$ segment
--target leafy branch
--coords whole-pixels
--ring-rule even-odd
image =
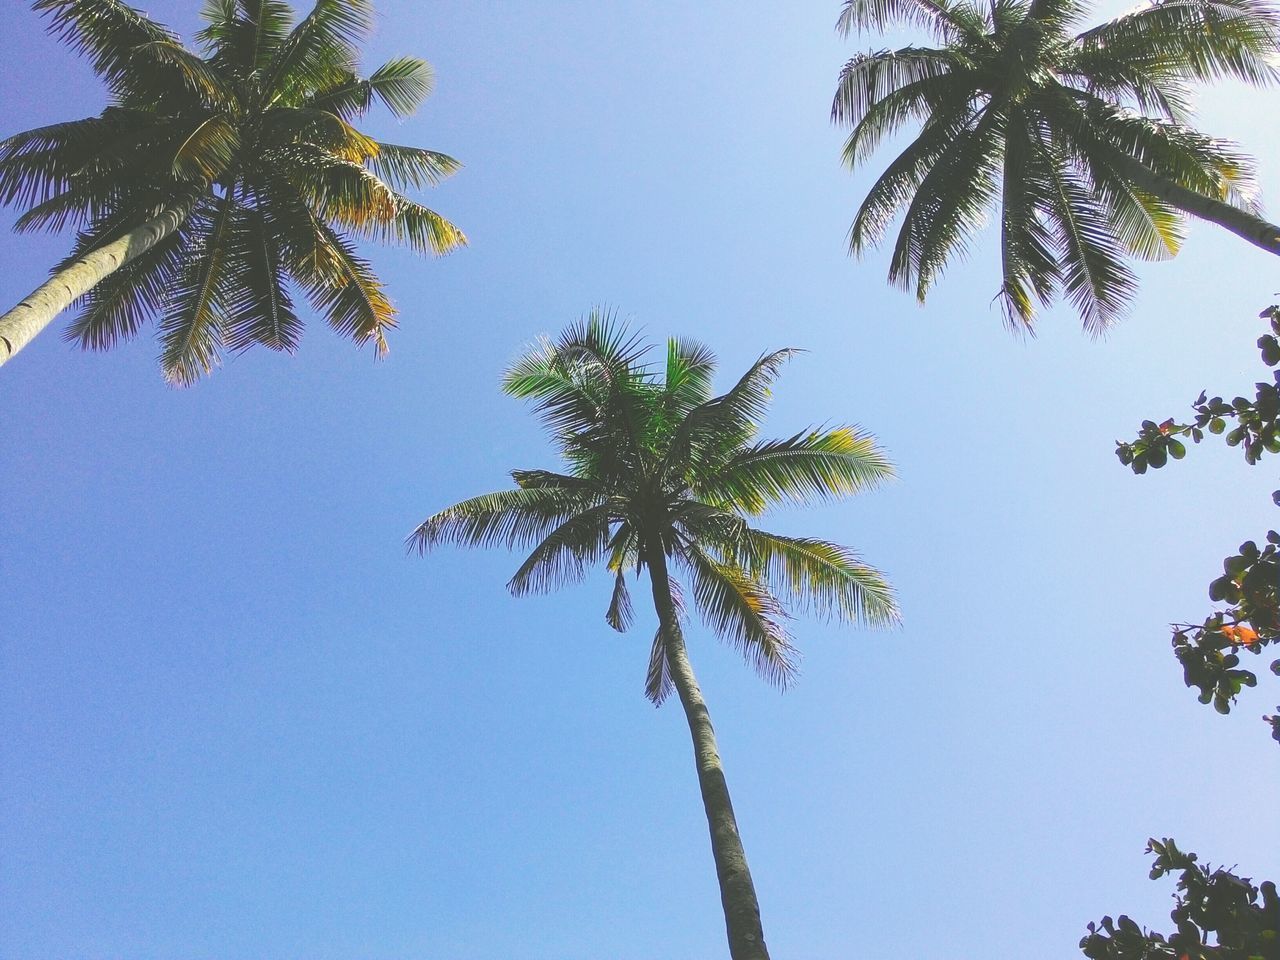
[[[1259,655],[1273,642],[1280,646],[1280,533],[1270,530],[1261,549],[1253,540],[1241,544],[1238,553],[1223,560],[1223,574],[1209,584],[1209,597],[1215,603],[1226,603],[1229,608],[1214,613],[1199,624],[1172,624],[1172,644],[1187,686],[1200,689],[1199,700],[1226,715],[1243,687],[1257,686],[1256,674],[1240,666],[1242,652]],[[1221,436],[1230,447],[1242,447],[1246,462],[1253,466],[1266,454],[1280,453],[1280,370],[1276,370],[1271,381],[1257,382],[1253,400],[1238,396],[1229,402],[1202,392],[1193,405],[1196,417],[1189,423],[1143,421],[1136,440],[1117,443],[1116,453],[1121,462],[1139,475],[1186,457],[1185,437],[1198,445],[1208,435]],[[1270,368],[1280,366],[1280,306],[1271,306],[1260,315],[1270,323],[1270,331],[1257,340],[1263,363]],[[1280,743],[1280,707],[1275,715],[1262,718],[1272,725],[1273,737]],[[1280,658],[1271,662],[1270,671],[1280,677]],[[1280,489],[1273,493],[1273,501],[1280,506]]]
[[[1146,852],[1156,854],[1150,876],[1153,880],[1180,870],[1174,909],[1170,915],[1177,931],[1167,936],[1145,930],[1124,914],[1116,920],[1107,915],[1099,924],[1089,923],[1088,934],[1080,942],[1080,949],[1089,960],[1275,960],[1280,960],[1280,902],[1274,882],[1264,881],[1259,886],[1229,870],[1199,864],[1196,854],[1181,852],[1172,839],[1150,840]]]

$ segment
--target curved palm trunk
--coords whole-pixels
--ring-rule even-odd
[[[109,275],[153,247],[178,229],[188,216],[194,204],[194,200],[167,208],[155,217],[116,240],[94,249],[56,273],[15,307],[0,317],[0,365],[4,364],[33,339],[60,313]]]
[[[1256,246],[1273,254],[1280,255],[1280,227],[1223,201],[1190,190],[1160,176],[1139,161],[1118,151],[1111,159],[1114,165],[1137,186],[1146,192],[1193,216],[1219,225]]]
[[[708,711],[688,658],[669,584],[665,558],[659,551],[648,558],[653,597],[665,638],[669,669],[689,725],[723,906],[731,957],[735,960],[768,960],[769,956],[764,940],[757,898],[738,830]]]

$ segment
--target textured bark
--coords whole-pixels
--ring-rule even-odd
[[[186,219],[194,205],[193,201],[167,208],[154,218],[116,240],[94,249],[55,274],[12,309],[0,317],[0,365],[4,364],[33,339],[60,313],[109,275],[156,245],[179,228]]]
[[[769,956],[764,939],[757,897],[742,845],[709,714],[688,658],[669,584],[665,558],[660,551],[650,551],[648,556],[653,596],[665,640],[670,674],[685,712],[692,739],[701,793],[707,818],[732,960],[768,960]]]
[[[1269,253],[1280,255],[1280,227],[1223,201],[1190,190],[1160,176],[1139,161],[1119,151],[1111,159],[1114,166],[1142,190],[1197,218],[1217,224]]]

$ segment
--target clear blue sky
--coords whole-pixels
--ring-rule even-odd
[[[401,539],[426,515],[462,497],[505,486],[507,469],[553,464],[532,416],[498,390],[498,374],[531,338],[608,302],[652,334],[698,336],[719,351],[725,382],[767,348],[809,347],[782,379],[769,429],[781,435],[815,421],[854,421],[879,435],[899,466],[899,483],[853,502],[771,521],[855,545],[898,584],[906,625],[881,634],[800,621],[804,676],[780,696],[700,630],[690,640],[716,726],[775,958],[1072,958],[1086,921],[1117,911],[1163,928],[1173,884],[1146,880],[1145,838],[1160,834],[1256,877],[1280,876],[1280,753],[1258,717],[1276,706],[1274,681],[1224,719],[1196,702],[1168,648],[1167,621],[1202,617],[1223,554],[1275,524],[1274,468],[1247,468],[1236,452],[1203,447],[1178,466],[1137,479],[1117,464],[1112,447],[1146,416],[1181,415],[1200,388],[1246,393],[1258,375],[1256,314],[1280,288],[1276,260],[1199,224],[1176,262],[1149,266],[1134,314],[1103,343],[1085,339],[1069,311],[1047,313],[1038,340],[1011,338],[990,302],[998,280],[990,242],[950,272],[925,309],[884,283],[885,257],[848,261],[842,239],[868,175],[843,172],[827,111],[838,66],[856,50],[885,42],[834,36],[837,3],[383,2],[370,60],[412,52],[436,65],[437,93],[412,121],[372,120],[378,134],[455,154],[466,169],[427,199],[469,232],[471,248],[440,262],[371,250],[403,314],[389,360],[379,363],[313,324],[297,357],[250,352],[185,392],[162,384],[150,335],[109,355],[72,352],[51,330],[0,374],[0,959],[638,960],[724,956],[722,919],[684,720],[673,703],[656,711],[641,696],[652,615],[622,638],[605,627],[606,578],[549,597],[513,599],[503,589],[517,558],[483,551],[406,558]],[[0,133],[98,112],[103,92],[84,66],[15,4],[0,35]],[[1280,198],[1280,96],[1222,88],[1202,97],[1202,124],[1259,154],[1268,195]],[[66,249],[67,237],[15,237],[0,220],[0,303],[16,303]],[[195,0],[148,0],[151,14],[190,33]]]

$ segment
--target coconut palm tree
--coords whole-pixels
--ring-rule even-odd
[[[645,693],[657,705],[675,690],[689,725],[732,955],[735,960],[767,958],[757,898],[742,846],[706,705],[689,662],[682,627],[684,592],[670,567],[684,574],[696,606],[712,631],[735,646],[766,680],[783,687],[795,676],[797,654],[785,627],[791,607],[849,620],[882,625],[898,617],[893,596],[884,578],[850,550],[827,541],[768,533],[747,522],[775,505],[849,496],[889,478],[892,468],[873,438],[851,427],[807,430],[783,440],[757,440],[757,428],[779,369],[795,351],[783,350],[761,357],[727,394],[710,396],[715,357],[703,346],[689,341],[669,340],[663,371],[644,361],[649,348],[608,316],[596,312],[553,341],[544,341],[508,370],[503,383],[508,394],[533,400],[567,467],[563,473],[539,469],[513,471],[516,488],[465,500],[427,519],[409,536],[410,547],[422,552],[442,544],[533,548],[508,585],[515,595],[547,590],[582,577],[590,565],[602,561],[615,580],[605,619],[614,630],[625,631],[634,617],[626,575],[647,570],[659,626],[650,651]]]
[[[831,117],[852,127],[842,154],[848,167],[861,165],[886,137],[919,120],[920,133],[889,165],[861,203],[848,237],[854,255],[880,242],[901,209],[907,210],[891,257],[890,281],[914,290],[921,301],[948,261],[962,254],[992,208],[999,206],[1003,282],[998,293],[1011,324],[1030,326],[1037,306],[1065,292],[1092,333],[1105,328],[1130,302],[1136,282],[1125,255],[1154,260],[1174,255],[1182,239],[1185,214],[1216,223],[1266,251],[1280,255],[1280,228],[1259,216],[1252,163],[1233,143],[1203,135],[1190,126],[1190,83],[1228,77],[1258,86],[1274,81],[1280,19],[1262,0],[1156,0],[1105,24],[1075,33],[1086,7],[1078,0],[846,0],[837,27],[844,32],[902,22],[928,29],[939,43],[856,55],[841,71]]]
[[[241,350],[257,343],[284,352],[296,349],[302,326],[293,298],[299,288],[339,334],[383,352],[396,314],[370,264],[355,252],[353,236],[403,243],[419,251],[442,254],[466,242],[457,227],[399,191],[436,183],[459,167],[454,159],[430,150],[379,142],[351,126],[378,101],[399,117],[411,114],[431,90],[432,74],[424,60],[396,57],[363,78],[357,72],[358,45],[372,23],[369,0],[317,0],[313,11],[295,24],[288,5],[274,0],[206,0],[197,56],[165,28],[119,0],[35,0],[53,32],[86,57],[109,90],[110,104],[101,115],[31,130],[0,141],[0,202],[25,207],[16,229],[80,227],[74,248],[45,284],[0,318],[0,365],[7,361],[70,304],[82,298],[85,306],[65,336],[85,348],[104,349],[135,335],[148,319],[157,318],[163,375],[183,385],[212,370],[224,349]]]

